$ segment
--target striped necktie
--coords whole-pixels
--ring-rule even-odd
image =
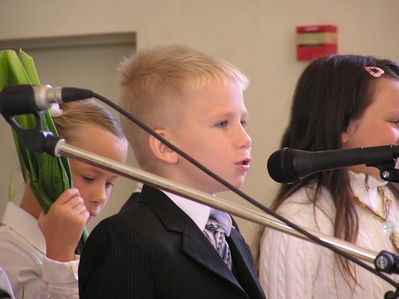
[[[226,236],[225,232],[221,226],[212,215],[209,218],[205,227],[205,229],[208,233],[206,235],[224,262],[229,268],[231,271],[232,265],[232,261],[230,249],[228,244],[226,240]]]

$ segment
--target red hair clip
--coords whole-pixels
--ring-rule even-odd
[[[372,76],[376,78],[382,77],[381,76],[383,73],[384,75],[384,70],[382,68],[373,66],[365,66],[364,69]]]

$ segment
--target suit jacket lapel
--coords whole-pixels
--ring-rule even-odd
[[[182,236],[183,240],[182,247],[183,252],[184,252],[194,260],[216,274],[220,276],[224,279],[229,281],[237,287],[242,290],[242,288],[237,279],[225,264],[216,251],[212,245],[203,233],[195,225],[195,230],[190,226],[184,231]]]
[[[203,233],[192,220],[163,193],[158,190],[152,188],[145,185],[144,184],[142,194],[144,198],[143,202],[148,205],[163,223],[168,230],[182,234],[182,251],[185,253],[195,261],[224,279],[229,281],[244,292],[237,279],[224,263],[216,251]]]
[[[231,252],[233,259],[233,263],[236,268],[239,278],[241,284],[247,291],[252,290],[252,292],[256,293],[256,297],[265,298],[263,293],[256,274],[254,270],[255,268],[252,255],[250,249],[241,235],[234,227],[231,231],[230,237],[227,239]]]

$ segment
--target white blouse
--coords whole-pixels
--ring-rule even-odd
[[[263,232],[260,248],[259,275],[260,281],[268,299],[287,298],[319,298],[326,299],[347,298],[360,299],[369,298],[382,299],[387,291],[394,290],[394,287],[370,272],[358,266],[354,266],[356,278],[359,283],[357,286],[346,274],[341,273],[334,253],[328,249],[307,241],[267,228]],[[315,193],[310,186],[299,190],[291,196],[278,208],[278,212],[300,226],[316,231],[326,235],[333,236],[333,226],[335,211],[331,196],[325,189],[322,193],[316,207],[308,200]],[[399,204],[384,182],[369,176],[366,185],[366,175],[350,172],[351,186],[353,191],[360,201],[379,213],[384,209],[377,187],[383,188],[385,196],[389,197],[392,201],[389,219],[399,232]],[[359,218],[359,232],[356,245],[374,251],[377,255],[382,249],[395,253],[395,250],[387,234],[384,230],[384,222],[367,209],[357,204],[355,205]],[[399,275],[391,275],[392,279],[397,282]]]
[[[79,298],[78,289],[78,270],[79,258],[70,262],[60,262],[50,259],[45,256],[46,249],[44,237],[37,224],[37,220],[25,211],[9,201],[8,203],[0,225],[0,266],[7,274],[14,292],[15,298],[44,299],[50,298],[54,299],[63,298],[67,299]]]
[[[5,291],[10,295],[12,299],[14,299],[13,291],[12,290],[8,277],[2,268],[0,268],[0,286],[1,290]]]

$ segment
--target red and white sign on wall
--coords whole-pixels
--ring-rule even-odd
[[[337,53],[337,27],[332,25],[313,25],[309,26],[299,26],[296,28],[297,40],[297,60],[302,61],[307,61],[312,60],[318,57]]]

